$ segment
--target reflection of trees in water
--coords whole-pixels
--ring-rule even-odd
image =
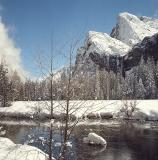
[[[16,141],[16,136],[19,132],[21,128],[22,127],[16,126],[12,125],[14,126],[10,125],[3,124],[2,126],[4,127],[2,128],[6,130],[6,135],[5,136],[10,139],[14,141],[15,143]]]
[[[112,126],[101,126],[103,125],[97,126],[81,126],[77,127],[74,134],[75,134],[77,146],[76,151],[77,158],[83,160],[95,159],[102,160],[106,159],[115,160],[122,160],[126,159],[131,160],[157,160],[158,158],[157,147],[158,149],[158,131],[154,131],[150,129],[139,128],[139,124],[137,127],[131,123],[122,123],[121,125],[116,127]],[[107,140],[107,146],[106,150],[102,151],[102,148],[97,146],[90,146],[87,144],[83,144],[82,139],[90,132],[94,132],[100,135]]]
[[[123,137],[126,144],[130,150],[134,152],[133,156],[134,155],[136,159],[142,159],[143,156],[144,160],[157,160],[158,158],[157,150],[158,146],[158,131],[155,131],[150,129],[146,129],[142,127],[136,127],[131,123],[127,123],[121,126],[122,134]]]
[[[6,129],[6,134],[5,136],[10,139],[15,143],[24,143],[27,138],[28,135],[32,134],[41,133],[42,131],[46,131],[47,129],[46,127],[32,126],[17,125],[13,125],[3,124],[4,125],[0,125],[1,126],[2,126],[5,131]]]

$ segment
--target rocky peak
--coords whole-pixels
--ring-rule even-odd
[[[118,15],[117,22],[116,26],[114,27],[111,33],[111,37],[115,38],[125,43],[130,46],[133,46],[138,43],[142,41],[145,37],[154,35],[154,34],[158,33],[158,20],[155,20],[155,19],[143,16],[142,17],[138,17],[129,13],[125,12],[123,13],[121,13]]]
[[[108,34],[100,32],[90,31],[89,30],[85,43],[86,52],[87,54],[91,53],[95,53],[94,52],[99,54],[112,55],[117,55],[122,56],[126,54],[130,49],[130,47],[122,42],[116,39],[109,36]]]

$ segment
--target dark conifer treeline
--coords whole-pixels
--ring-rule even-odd
[[[152,59],[148,59],[146,62],[142,59],[139,65],[135,67],[131,70],[127,72],[125,78],[118,72],[117,74],[112,72],[108,72],[103,70],[96,69],[96,73],[92,75],[91,73],[82,74],[73,77],[71,82],[72,86],[71,93],[71,98],[76,100],[81,99],[91,100],[96,99],[154,99],[158,99],[158,65]],[[17,73],[15,72],[11,75],[8,74],[8,70],[6,66],[0,63],[0,106],[7,106],[13,101],[25,101],[50,100],[50,82],[49,78],[43,79],[45,80],[35,81],[27,79],[23,83]],[[53,100],[63,100],[66,98],[66,94],[65,85],[67,81],[67,72],[64,68],[60,77],[53,80]]]

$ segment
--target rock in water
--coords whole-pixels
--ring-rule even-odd
[[[100,145],[104,146],[108,144],[107,143],[106,140],[102,137],[98,135],[95,133],[89,133],[87,138],[86,136],[83,140],[85,143],[94,144]]]

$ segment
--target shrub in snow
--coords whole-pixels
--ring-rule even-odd
[[[140,111],[138,111],[134,114],[133,118],[134,116],[134,119],[141,121],[141,122],[144,121],[148,120],[148,115]]]
[[[98,114],[93,113],[89,113],[87,116],[88,119],[99,119],[100,117],[101,116],[97,113]]]
[[[113,118],[113,115],[111,113],[107,113],[103,112],[105,113],[100,113],[101,120],[102,119],[109,119]]]
[[[136,111],[138,111],[137,105],[137,101],[135,100],[132,101],[128,100],[130,101],[125,100],[124,102],[123,100],[123,104],[121,109],[120,110],[121,113],[123,113],[125,118],[129,119],[133,117],[134,113],[136,113]]]
[[[56,119],[62,120],[60,121],[65,121],[67,117],[65,113],[62,113],[58,115],[57,114]],[[76,120],[76,116],[72,114],[70,115],[69,116],[69,120],[71,121],[75,121]]]
[[[83,141],[86,143],[100,145],[104,146],[108,144],[107,143],[106,140],[102,137],[98,135],[95,133],[90,133],[89,132],[88,137],[84,137]]]

